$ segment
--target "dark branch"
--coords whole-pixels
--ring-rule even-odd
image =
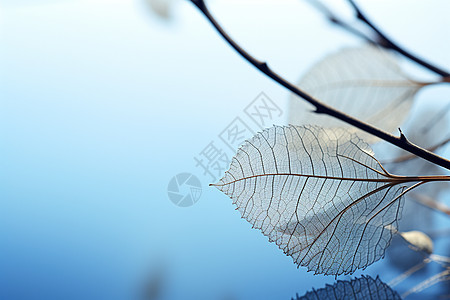
[[[410,160],[418,158],[416,155],[411,154],[407,154],[396,158],[392,160],[387,160],[382,162],[383,165],[387,164],[400,163]],[[450,138],[447,138],[441,142],[433,146],[434,147],[427,148],[427,150],[433,152],[440,148],[444,146],[448,143],[450,142]]]
[[[321,2],[317,0],[307,0],[308,4],[309,3],[326,17],[328,21],[348,32],[370,43],[375,44],[380,46],[379,42],[373,39],[366,34],[356,28],[343,20],[329,9]]]
[[[359,20],[370,28],[374,36],[370,37],[366,34],[362,32],[340,18],[330,10],[322,3],[318,0],[309,0],[308,2],[323,14],[332,23],[354,35],[366,41],[387,49],[393,50],[424,67],[434,72],[443,77],[442,82],[449,82],[449,73],[436,66],[429,63],[420,58],[401,47],[388,37],[375,26],[352,0],[347,0],[354,10],[357,18]]]
[[[333,108],[323,103],[301,90],[296,86],[286,80],[268,67],[267,63],[257,60],[242,48],[225,32],[212,15],[206,6],[203,0],[191,0],[199,9],[210,22],[218,32],[228,43],[236,51],[246,60],[263,73],[284,87],[302,98],[316,107],[316,111],[336,118],[341,120],[362,130],[401,148],[422,158],[433,163],[450,170],[450,161],[427,150],[419,147],[402,139],[363,122]]]
[[[403,133],[401,129],[402,128],[398,128],[398,129],[400,133],[400,140],[401,140],[406,143],[410,144],[410,143],[407,139],[405,135]]]
[[[405,49],[396,44],[393,40],[389,38],[375,26],[359,8],[353,0],[348,0],[348,1],[355,11],[356,17],[368,26],[375,32],[377,36],[379,41],[379,45],[386,48],[394,50],[399,53],[422,66],[439,75],[442,77],[449,77],[450,73],[447,72],[429,63],[405,50]]]

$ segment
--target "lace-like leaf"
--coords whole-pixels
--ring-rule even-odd
[[[332,300],[343,300],[347,299],[362,300],[401,300],[400,296],[386,284],[381,281],[378,276],[375,280],[369,276],[362,276],[362,277],[354,279],[350,281],[338,281],[332,285],[328,285],[324,288],[323,288],[309,292],[300,298],[297,294],[296,300],[321,300],[325,299]]]
[[[235,204],[243,217],[275,243],[300,266],[306,266],[309,271],[334,275],[353,273],[356,269],[363,268],[383,257],[386,248],[390,243],[393,232],[390,228],[396,228],[396,222],[400,215],[402,204],[401,198],[404,187],[397,186],[398,180],[385,172],[373,155],[369,145],[353,134],[343,129],[326,130],[318,127],[304,126],[280,127],[276,126],[259,133],[241,147],[232,161],[230,168],[215,186],[233,199]]]
[[[440,112],[446,112],[447,104],[444,102],[436,102],[434,105],[419,104],[418,108],[402,126],[402,131],[411,142],[422,147],[427,148],[434,152],[443,153],[442,149],[432,148],[450,136],[449,125],[449,115],[440,115]],[[435,220],[439,215],[423,204],[431,205],[435,209],[440,209],[445,213],[445,206],[441,206],[439,202],[443,200],[445,190],[450,187],[449,182],[440,182],[422,186],[413,193],[406,194],[405,203],[402,213],[402,218],[399,222],[398,227],[399,231],[410,231],[419,229],[425,232],[429,232],[434,230],[436,225]],[[391,172],[398,175],[418,174],[425,175],[443,175],[448,174],[445,169],[428,162],[406,152],[396,147],[386,144],[381,150],[376,152],[381,161],[387,161],[386,168]],[[423,254],[418,252],[405,250],[405,243],[400,239],[394,239],[386,254],[390,267],[396,268],[403,272],[423,261]],[[416,159],[409,159],[392,164],[388,161],[395,157],[406,158],[416,157]],[[450,255],[450,250],[443,254]]]
[[[312,67],[300,81],[298,86],[316,98],[363,121],[390,132],[396,130],[409,113],[413,98],[417,91],[426,84],[416,82],[408,78],[401,70],[391,52],[369,45],[362,47],[344,49],[337,53],[330,55]],[[358,130],[338,120],[309,112],[311,108],[307,103],[294,95],[290,100],[289,123],[297,125],[314,124],[326,127],[347,127],[352,131]],[[377,137],[358,131],[359,136],[370,143],[377,141]]]

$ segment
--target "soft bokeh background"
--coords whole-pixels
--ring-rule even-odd
[[[280,250],[240,217],[227,197],[208,185],[211,180],[195,164],[194,158],[211,141],[220,142],[218,135],[261,92],[265,92],[281,109],[286,110],[289,94],[247,64],[227,46],[194,7],[185,1],[173,1],[169,19],[160,19],[145,0],[0,0],[0,138],[0,299],[285,299],[335,281],[334,277],[314,276],[303,268],[298,269]],[[294,82],[317,60],[340,47],[359,44],[358,40],[331,26],[312,8],[300,0],[266,1],[236,1],[214,0],[209,6],[232,36],[258,58],[267,59],[270,65]],[[361,1],[362,8],[394,38],[410,49],[440,65],[450,68],[450,45],[448,38],[450,2],[444,0],[422,1],[417,0]],[[201,180],[204,190],[199,201],[189,208],[176,207],[168,198],[167,186],[170,179],[180,172],[191,172]],[[450,90],[444,86],[420,93],[416,110],[448,98]],[[356,274],[379,274],[385,282],[396,276],[384,261]],[[335,1],[336,8],[349,15],[344,1]],[[448,228],[448,220],[437,215],[439,227]],[[431,78],[430,74],[413,69],[416,74]],[[280,125],[286,122],[283,115],[274,121]]]

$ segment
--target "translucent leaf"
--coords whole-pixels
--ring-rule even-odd
[[[444,146],[450,137],[450,120],[448,114],[442,115],[442,112],[446,112],[447,106],[445,102],[438,102],[431,105],[424,103],[418,103],[417,109],[406,122],[402,126],[402,131],[411,142],[424,148],[429,149],[433,152],[439,151],[439,145]],[[403,174],[407,174],[414,170],[418,173],[423,174],[435,174],[443,173],[440,167],[427,161],[418,159],[408,164],[408,161],[400,159],[400,163],[392,166],[396,173]],[[411,157],[410,153],[391,145],[386,145],[386,152],[395,158],[408,156]]]
[[[400,215],[402,204],[401,198],[404,187],[396,184],[406,182],[404,178],[400,180],[387,174],[375,158],[369,145],[355,135],[344,129],[326,130],[318,127],[306,126],[296,126],[282,127],[274,126],[258,134],[244,144],[233,159],[230,168],[215,186],[233,199],[242,216],[276,244],[300,266],[306,266],[309,271],[334,275],[353,273],[356,269],[364,268],[384,256],[385,248],[389,245],[393,233],[390,228],[396,228],[396,222]]]
[[[418,102],[415,111],[402,126],[402,130],[410,141],[420,146],[442,154],[444,149],[432,149],[450,136],[449,127],[450,121],[448,115],[440,116],[440,112],[445,111],[447,103],[437,101],[432,105],[422,102]],[[399,231],[408,231],[417,230],[428,232],[435,230],[436,224],[435,220],[439,215],[423,204],[430,205],[445,212],[445,206],[441,206],[439,202],[443,200],[446,194],[445,192],[449,187],[449,182],[439,182],[441,183],[426,184],[417,189],[414,193],[407,193],[405,200],[405,204],[402,213],[402,218],[399,222],[398,227]],[[385,168],[391,172],[400,175],[414,174],[429,175],[444,175],[449,173],[446,170],[426,161],[416,157],[416,159],[400,160],[400,163],[386,163]],[[405,251],[405,243],[400,239],[394,239],[386,254],[389,266],[404,271],[419,263],[423,260],[423,253],[412,251]],[[400,157],[411,157],[410,154],[396,147],[383,143],[386,145],[377,145],[376,155],[383,161],[388,161]],[[424,277],[428,270],[422,270]],[[442,254],[450,255],[449,250]]]
[[[404,232],[400,233],[403,239],[404,239],[415,248],[417,249],[415,250],[426,252],[424,253],[431,254],[433,251],[433,243],[430,237],[425,234],[425,233],[418,231],[407,231],[409,232]]]
[[[300,81],[298,86],[316,98],[354,117],[390,132],[396,130],[409,113],[413,98],[419,89],[425,85],[409,79],[401,70],[391,52],[369,45],[362,47],[344,49],[327,57],[312,67]],[[289,118],[289,123],[297,125],[314,124],[326,127],[348,127],[353,132],[357,130],[342,122],[328,116],[311,113],[311,105],[295,96],[290,99]],[[368,142],[376,142],[377,138],[358,130],[358,134]]]
[[[297,296],[295,300],[321,300],[325,299],[332,300],[350,299],[359,300],[394,300],[401,299],[399,295],[386,284],[381,281],[378,276],[375,280],[369,276],[362,276],[362,277],[354,279],[350,281],[338,281],[333,285],[328,285],[324,288],[323,288],[309,292],[301,297]]]

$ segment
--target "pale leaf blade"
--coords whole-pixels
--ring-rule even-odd
[[[347,48],[328,56],[313,66],[300,81],[298,86],[314,97],[331,106],[363,121],[371,124],[388,132],[392,132],[397,129],[407,116],[411,108],[414,97],[418,90],[425,85],[409,79],[401,70],[392,54],[386,50],[370,45],[356,48]],[[311,108],[307,103],[296,96],[292,96],[290,100],[289,117],[289,123],[297,125],[314,124],[325,127],[347,127],[352,131],[358,130],[341,121],[325,116],[312,113]],[[377,141],[376,137],[357,131],[360,136],[370,143]]]
[[[449,182],[437,182],[432,184],[426,184],[416,189],[414,193],[410,193],[406,194],[405,203],[402,213],[402,219],[399,221],[398,228],[401,232],[415,230],[419,229],[424,232],[430,232],[435,230],[437,214],[430,207],[440,210],[444,213],[449,212],[440,202],[445,194],[445,190],[449,188]],[[407,122],[402,125],[402,130],[408,140],[417,145],[435,152],[446,153],[441,149],[432,149],[450,136],[449,131],[449,114],[440,116],[438,115],[448,107],[445,101],[440,102],[436,101],[432,106],[425,103],[418,102],[415,110],[409,117]],[[415,159],[402,160],[398,163],[388,163],[385,167],[391,172],[398,175],[409,175],[413,174],[428,175],[447,175],[446,170],[436,165],[412,155],[405,151],[386,143],[383,147],[379,147],[377,153],[381,161],[385,160],[382,156],[392,159],[398,157],[415,157]],[[389,261],[389,266],[404,271],[419,263],[423,260],[423,254],[415,251],[405,251],[405,247],[404,242],[400,239],[394,239],[387,252],[386,256]],[[448,255],[450,252],[444,253]]]
[[[244,144],[233,159],[230,168],[216,185],[217,188],[232,198],[242,216],[276,244],[300,266],[306,266],[308,270],[320,273],[336,275],[353,273],[357,269],[364,268],[382,257],[386,248],[389,244],[393,233],[388,227],[395,228],[402,206],[401,194],[404,189],[391,182],[375,158],[369,146],[355,135],[343,129],[325,130],[319,127],[305,126],[296,126],[282,127],[275,126],[258,134]]]

